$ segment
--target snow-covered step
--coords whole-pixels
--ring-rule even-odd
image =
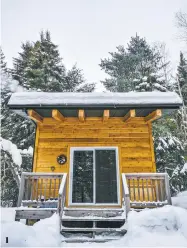
[[[124,209],[122,208],[88,208],[90,207],[86,208],[76,207],[77,208],[71,207],[64,207],[64,211],[90,211],[94,210],[95,211],[124,211]]]
[[[101,238],[67,238],[63,240],[62,241],[62,242],[69,243],[92,243],[90,242],[95,243],[102,243],[111,241],[116,240],[120,239],[118,238],[120,237],[115,237],[117,238],[113,237],[111,238],[105,237]]]
[[[62,227],[61,230],[61,232],[111,232],[109,233],[113,232],[126,233],[126,230],[121,228],[76,228]]]
[[[89,215],[91,216],[78,217],[68,216],[62,216],[62,221],[125,221],[125,216],[121,216],[109,217],[101,217],[93,216]]]
[[[65,208],[64,211],[64,216],[81,217],[89,216],[104,217],[111,217],[120,216],[124,213],[124,209],[120,208],[108,208],[104,209],[94,208]]]

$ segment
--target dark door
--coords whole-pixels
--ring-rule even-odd
[[[73,148],[73,161],[72,168],[73,166],[72,179],[72,203],[87,204],[117,204],[118,202],[117,172],[116,155],[116,149],[111,148],[107,149],[91,148],[88,150],[81,150],[81,148]]]

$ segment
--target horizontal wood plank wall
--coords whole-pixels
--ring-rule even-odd
[[[34,171],[41,172],[51,172],[51,167],[54,166],[55,168],[54,172],[69,172],[70,152],[70,147],[79,147],[108,146],[117,146],[119,149],[120,172],[155,172],[155,164],[151,130],[151,125],[146,123],[143,118],[137,117],[127,123],[123,122],[123,118],[111,118],[103,123],[102,118],[87,118],[85,122],[81,122],[76,118],[66,118],[62,123],[51,118],[44,118],[42,124],[38,124],[38,132],[35,151]],[[56,158],[61,154],[65,154],[67,157],[67,161],[65,165],[59,165]]]

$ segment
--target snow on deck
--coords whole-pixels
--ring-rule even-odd
[[[117,93],[93,93],[61,93],[39,92],[20,92],[12,94],[9,102],[9,106],[24,105],[22,106],[29,105],[60,105],[64,106],[79,105],[97,105],[95,106],[104,105],[126,105],[130,106],[141,105],[172,105],[181,106],[182,102],[181,98],[174,92],[158,92],[139,92]]]

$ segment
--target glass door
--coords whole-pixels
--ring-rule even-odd
[[[70,203],[82,205],[87,204],[117,204],[119,203],[118,190],[119,190],[117,158],[117,148],[105,147],[107,148],[101,148],[97,147],[93,148],[83,148],[71,148],[71,161],[70,184]]]

